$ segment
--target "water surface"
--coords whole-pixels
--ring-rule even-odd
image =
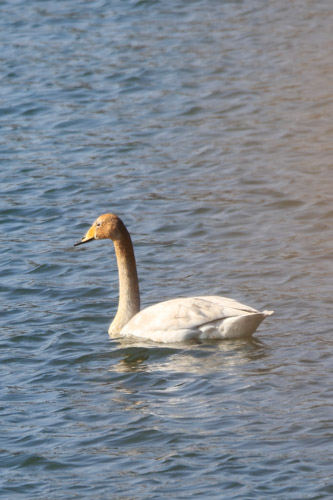
[[[1,50],[0,129],[2,315],[1,326],[1,494],[3,498],[65,499],[155,499],[164,498],[315,499],[332,497],[332,233],[332,116],[333,112],[332,31],[333,13],[330,1],[149,1],[16,1],[1,1],[0,32]],[[275,309],[275,315],[265,320],[252,340],[201,345],[160,345],[110,341],[106,329],[117,308],[117,271],[111,242],[97,242],[74,250],[73,246],[99,214],[112,211],[121,216],[132,234],[138,263],[143,306],[172,297],[205,294],[227,295],[261,309]]]

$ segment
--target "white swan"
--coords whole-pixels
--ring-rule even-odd
[[[171,343],[192,340],[225,339],[245,337],[251,336],[265,317],[271,315],[274,311],[267,311],[259,312],[232,299],[218,296],[210,296],[179,298],[162,302],[140,311],[140,296],[135,257],[131,238],[124,224],[119,217],[113,214],[105,214],[98,217],[86,234],[75,246],[94,240],[105,239],[111,239],[114,244],[117,260],[119,279],[119,301],[117,313],[109,328],[109,336],[133,336],[158,342]]]

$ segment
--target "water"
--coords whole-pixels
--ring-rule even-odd
[[[332,236],[332,116],[333,112],[332,33],[333,12],[330,1],[145,1],[14,1],[0,3],[1,77],[0,134],[2,314],[1,319],[1,498],[67,499],[157,499],[164,498],[311,499],[332,498]],[[170,346],[112,341],[107,336],[108,325],[117,308],[117,273],[111,242],[98,242],[77,249],[72,247],[99,214],[112,211],[121,216],[133,234],[144,306],[168,298],[198,294],[223,294],[276,313],[262,324],[252,341]]]

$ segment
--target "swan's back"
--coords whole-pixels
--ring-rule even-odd
[[[175,342],[186,341],[195,339],[199,340],[210,339],[237,338],[251,336],[264,318],[273,313],[269,311],[260,312],[233,299],[217,296],[179,298],[162,302],[147,308],[138,313],[121,329],[120,336],[134,336],[148,339],[158,342]]]

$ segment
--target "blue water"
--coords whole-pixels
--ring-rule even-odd
[[[1,304],[1,391],[0,422],[1,498],[128,500],[173,498],[252,499],[316,499],[333,498],[332,355],[332,221],[333,9],[330,1],[191,0],[15,1],[0,2],[0,60]],[[261,309],[275,309],[275,315],[267,318],[250,341],[230,341],[199,345],[163,345],[109,340],[107,328],[117,308],[118,280],[112,242],[97,242],[73,249],[95,218],[106,211],[119,214],[129,228],[135,246],[143,306],[177,296],[221,293]]]

